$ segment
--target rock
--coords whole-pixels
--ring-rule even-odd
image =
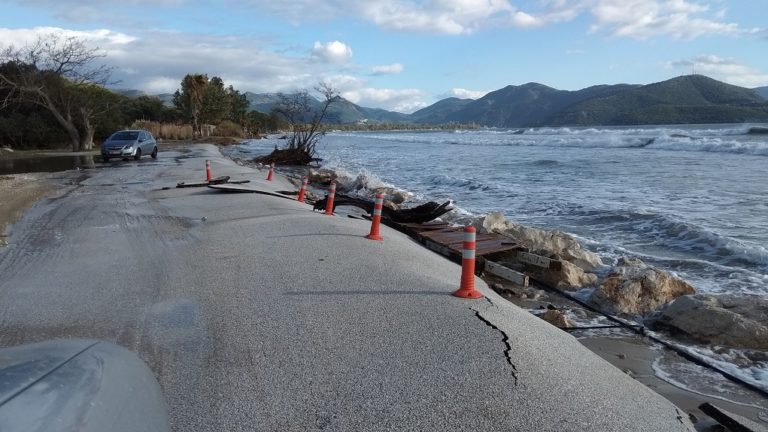
[[[589,301],[601,310],[616,313],[636,315],[647,315],[666,303],[683,295],[693,294],[697,291],[688,283],[652,266],[647,265],[638,259],[621,259],[618,265],[602,281],[600,285],[592,294]]]
[[[394,202],[389,200],[384,200],[383,203],[384,206],[391,209],[392,210],[399,210],[400,208],[400,206]]]
[[[310,169],[307,175],[309,182],[319,184],[327,185],[331,183],[331,181],[336,180],[337,175],[334,171],[326,169],[314,170],[316,169]]]
[[[597,269],[603,265],[599,255],[583,249],[577,239],[570,235],[560,231],[548,231],[515,223],[506,220],[501,212],[495,212],[487,215],[478,222],[476,227],[482,232],[503,234],[512,238],[523,246],[533,250],[542,250],[547,251],[549,255],[554,254],[588,272]]]
[[[540,318],[559,328],[568,328],[573,327],[573,323],[560,311],[555,309],[548,309]]]
[[[728,295],[716,296],[699,294],[682,296],[647,319],[645,323],[654,329],[664,329],[675,333],[682,334],[702,343],[735,348],[744,348],[768,351],[768,299],[757,296],[738,296]]]
[[[567,261],[562,261],[562,266],[561,270],[556,270],[546,269],[534,266],[527,266],[524,271],[535,279],[562,290],[577,290],[589,286],[593,286],[597,284],[599,278],[594,274],[585,272],[583,269]]]

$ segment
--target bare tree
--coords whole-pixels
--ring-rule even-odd
[[[54,33],[44,37],[39,37],[36,42],[20,48],[9,46],[0,51],[0,93],[4,96],[0,104],[0,110],[13,103],[32,103],[49,111],[57,121],[66,131],[71,141],[73,152],[92,149],[97,117],[116,107],[113,99],[103,87],[109,79],[111,69],[104,65],[94,65],[95,60],[105,56],[96,48],[88,48],[83,41],[74,37],[65,37]]]
[[[290,131],[286,149],[277,149],[269,155],[259,160],[267,163],[271,162],[289,164],[308,164],[316,157],[316,144],[326,131],[323,121],[326,119],[329,107],[339,100],[339,92],[327,83],[321,82],[313,89],[323,98],[319,102],[305,90],[290,95],[278,94],[279,100],[274,109],[289,125]]]

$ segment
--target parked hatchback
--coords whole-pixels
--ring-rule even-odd
[[[137,161],[144,155],[150,155],[153,159],[157,158],[158,149],[156,141],[152,134],[145,130],[122,130],[112,134],[109,138],[102,143],[101,148],[102,157],[105,162],[112,158],[122,158],[126,159],[132,157]]]

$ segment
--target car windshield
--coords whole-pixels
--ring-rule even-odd
[[[115,133],[111,138],[111,140],[135,140],[138,138],[139,134],[138,132],[123,131],[121,132]]]

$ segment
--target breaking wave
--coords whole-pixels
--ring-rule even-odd
[[[768,134],[749,132],[763,129],[759,127],[741,126],[728,128],[705,128],[697,129],[675,128],[550,128],[502,130],[498,129],[466,130],[458,130],[451,132],[356,133],[356,136],[363,136],[368,139],[417,144],[459,146],[521,147],[528,146],[544,147],[607,148],[645,149],[663,151],[725,153],[761,156],[768,156]],[[352,133],[339,133],[341,137]]]

